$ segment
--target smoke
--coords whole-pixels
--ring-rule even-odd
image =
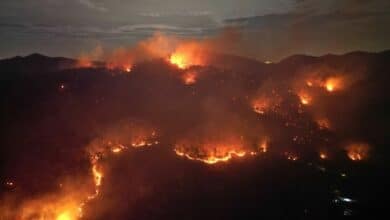
[[[75,151],[71,151],[71,143],[54,148],[43,141],[43,148],[51,158],[57,156],[49,149],[62,149],[57,155],[68,155],[79,159],[74,161],[78,176],[73,177],[74,184],[63,183],[69,190],[57,189],[50,192],[12,201],[5,199],[1,210],[7,217],[23,213],[23,219],[47,215],[54,219],[78,219],[81,209],[86,218],[95,219],[103,218],[119,219],[128,217],[129,212],[136,212],[138,202],[159,196],[177,180],[176,176],[186,176],[202,164],[224,168],[221,164],[252,159],[260,161],[263,157],[280,158],[302,162],[323,160],[348,162],[369,161],[374,155],[372,149],[385,135],[365,128],[377,127],[383,131],[383,125],[372,119],[371,104],[379,104],[384,101],[381,92],[385,78],[377,78],[374,74],[380,66],[375,66],[376,55],[348,54],[344,56],[327,56],[319,58],[296,56],[275,64],[267,64],[252,60],[220,53],[236,48],[240,41],[240,35],[233,31],[229,31],[217,37],[199,40],[186,40],[170,37],[160,33],[133,46],[120,48],[107,52],[100,47],[80,59],[81,67],[94,67],[73,69],[61,73],[61,80],[55,79],[56,83],[66,80],[67,90],[57,90],[58,95],[47,97],[45,104],[39,108],[53,114],[45,125],[38,115],[36,120],[41,122],[24,131],[17,130],[14,135],[22,136],[23,132],[35,137],[35,131],[56,131],[52,128],[68,128],[70,140],[77,135],[81,136]],[[18,137],[9,142],[18,146]],[[61,138],[52,142],[68,143]],[[39,155],[31,160],[39,160],[43,157]],[[361,122],[361,117],[368,117],[367,121]],[[101,60],[103,64],[96,64],[94,60]],[[28,145],[26,152],[34,152]],[[53,118],[62,118],[61,124]],[[17,127],[29,127],[19,123]],[[32,139],[32,143],[42,143],[36,140]],[[62,174],[69,178],[70,173]],[[53,105],[57,111],[52,112]]]

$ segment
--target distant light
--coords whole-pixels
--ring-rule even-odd
[[[357,201],[350,198],[338,196],[337,198],[341,201],[343,202],[350,203],[355,202]]]
[[[273,62],[268,60],[263,63],[267,64],[272,64]]]
[[[60,89],[58,90],[64,90],[65,88],[65,84],[63,83],[61,83],[58,88]]]

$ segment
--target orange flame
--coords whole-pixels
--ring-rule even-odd
[[[319,118],[321,119],[317,119],[316,122],[319,128],[322,129],[329,129],[331,128],[330,121],[326,118]]]
[[[259,114],[264,114],[270,111],[275,111],[280,104],[282,100],[281,101],[280,97],[275,97],[271,98],[263,95],[257,98],[253,101],[252,100],[252,105],[253,111]]]
[[[223,154],[225,155],[208,155],[207,157],[203,158],[192,156],[189,154],[179,150],[180,149],[175,148],[174,150],[177,155],[182,157],[186,157],[187,159],[200,161],[205,163],[208,164],[215,164],[219,162],[226,162],[233,158],[235,156],[240,157],[244,157],[247,153],[248,152],[242,151],[238,151],[232,150],[225,153]]]
[[[299,158],[297,155],[291,152],[285,152],[284,154],[288,160],[295,161],[297,161]]]
[[[198,66],[204,65],[205,61],[205,56],[202,48],[200,44],[195,42],[192,42],[188,43],[183,43],[177,47],[175,51],[170,55],[169,59],[168,59],[171,64],[175,65],[179,68],[182,69],[186,69],[191,66],[193,66],[200,65]]]
[[[324,86],[328,92],[333,92],[342,89],[342,87],[344,83],[343,81],[344,81],[342,77],[330,77],[326,79]]]
[[[192,72],[187,72],[183,75],[182,79],[183,79],[185,85],[191,85],[196,83],[196,80],[197,76],[195,72],[191,71]]]
[[[304,91],[300,91],[298,94],[298,96],[300,100],[301,104],[306,105],[310,105],[312,101],[313,98],[308,93]]]
[[[320,159],[324,160],[327,159],[328,159],[328,154],[324,151],[320,151],[319,154]]]
[[[348,157],[353,161],[359,161],[367,159],[369,151],[370,146],[368,144],[364,143],[355,143],[348,145],[347,148],[346,147]]]

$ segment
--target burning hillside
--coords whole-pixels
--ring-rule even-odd
[[[184,199],[188,194],[197,194],[196,190],[217,195],[223,194],[224,184],[218,181],[224,179],[232,190],[237,183],[231,176],[241,175],[260,184],[258,177],[254,178],[258,163],[282,173],[290,173],[289,168],[284,163],[291,163],[303,170],[299,175],[320,175],[311,170],[329,174],[336,185],[347,176],[345,172],[375,161],[375,150],[383,144],[384,124],[373,119],[376,110],[370,106],[383,104],[389,98],[382,93],[383,75],[374,76],[385,64],[361,62],[357,65],[342,65],[344,59],[356,59],[353,54],[335,58],[319,58],[313,63],[284,61],[270,65],[255,61],[218,54],[218,47],[213,45],[213,40],[186,41],[158,35],[135,46],[104,53],[100,50],[84,55],[73,69],[61,70],[44,76],[46,83],[40,87],[39,81],[20,82],[13,78],[4,93],[13,97],[30,96],[31,111],[25,112],[19,102],[4,104],[10,126],[3,144],[11,149],[6,151],[6,156],[0,207],[0,219],[34,220],[125,219],[135,217],[139,219],[168,218],[169,214],[155,207],[165,207],[176,216],[180,214],[164,200],[171,198]],[[200,182],[214,178],[215,183],[209,181],[210,192],[190,182],[192,172],[198,173]],[[353,209],[328,200],[338,209]],[[250,203],[258,201],[248,193]],[[91,61],[98,57],[104,60],[99,63]],[[321,188],[326,195],[329,189]],[[218,200],[226,209],[228,205]],[[151,217],[145,214],[149,209]],[[278,210],[277,205],[270,210]],[[153,207],[147,206],[148,201]]]

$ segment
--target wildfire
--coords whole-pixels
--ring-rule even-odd
[[[330,77],[326,79],[325,82],[324,86],[328,92],[333,92],[342,88],[343,84],[343,78],[341,77]]]
[[[366,159],[368,156],[370,146],[368,144],[364,143],[355,143],[347,146],[346,151],[347,149],[347,156],[353,161],[360,161]]]
[[[77,63],[77,67],[80,68],[88,68],[93,67],[93,63],[90,58],[90,57],[86,55],[81,55],[83,56],[80,56]]]
[[[99,171],[96,164],[95,163],[92,167],[92,171],[94,179],[94,181],[96,186],[100,186],[101,184],[102,179],[103,175],[101,171]]]
[[[322,151],[319,153],[320,160],[321,159],[323,159],[324,160],[328,158],[328,156],[326,152]]]
[[[188,61],[187,61],[185,56],[181,54],[172,54],[169,60],[170,60],[171,63],[177,66],[181,69],[184,69],[188,67],[189,65]]]
[[[253,103],[253,109],[256,113],[261,114],[265,114],[265,113],[269,107],[270,105],[270,103],[268,99],[263,98],[261,99],[255,100]]]
[[[259,151],[265,153],[268,151],[268,139],[264,139],[260,144],[259,147]]]
[[[124,71],[128,73],[131,72],[132,68],[131,65],[127,65],[125,66],[124,67]]]
[[[319,118],[321,119],[317,119],[316,122],[319,128],[322,129],[330,129],[331,125],[330,126],[330,121],[328,119],[324,118]]]
[[[271,98],[263,95],[257,98],[253,101],[252,100],[252,105],[253,111],[259,114],[264,114],[270,111],[272,111],[276,110],[279,105],[280,105],[281,101],[280,97],[275,97]]]
[[[306,92],[302,91],[298,93],[298,96],[300,100],[301,104],[306,105],[307,105],[311,104],[312,100],[312,97]]]
[[[225,153],[223,154],[225,155],[209,155],[204,158],[199,157],[191,156],[191,154],[186,153],[176,148],[175,147],[174,151],[177,155],[182,157],[186,157],[187,159],[200,161],[205,163],[208,164],[215,164],[219,162],[226,162],[233,158],[235,156],[240,157],[244,157],[247,153],[248,152],[242,151],[238,151],[232,150]]]
[[[197,76],[195,72],[191,71],[192,72],[187,72],[183,75],[182,79],[183,79],[185,85],[191,85],[196,83],[196,80]]]
[[[24,202],[22,206],[16,210],[16,216],[8,218],[6,217],[5,219],[31,220],[33,219],[46,220],[79,220],[82,216],[82,211],[79,205],[79,201],[81,197],[74,192],[63,192],[57,195],[44,196],[40,198],[37,198]]]
[[[71,214],[70,212],[66,211],[62,213],[55,219],[58,220],[70,220],[74,219]]]
[[[288,160],[295,161],[297,161],[299,157],[295,154],[290,152],[285,152],[284,154]]]
[[[204,64],[205,60],[204,54],[201,47],[198,43],[194,42],[189,42],[191,43],[184,43],[178,46],[174,52],[170,56],[168,60],[171,64],[175,65],[179,68],[182,69],[186,69],[191,66],[202,65]]]

